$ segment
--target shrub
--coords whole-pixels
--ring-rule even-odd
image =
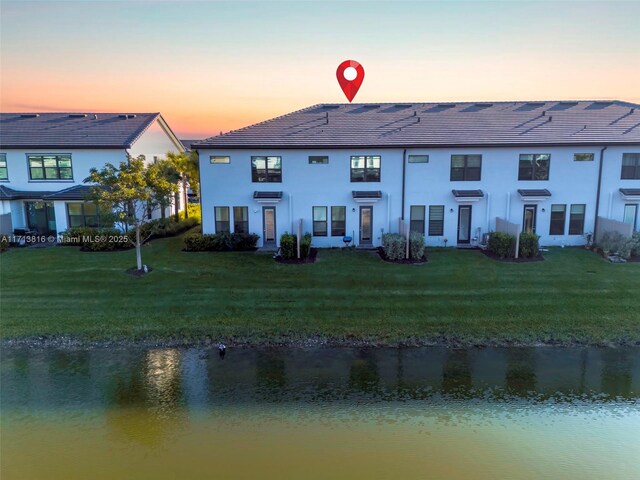
[[[628,240],[628,241],[630,245],[630,256],[640,256],[640,232],[635,232],[632,236],[632,238]]]
[[[123,232],[114,228],[73,227],[61,233],[61,238],[60,245],[67,246],[80,246],[83,251],[105,251],[124,250],[132,248],[135,235],[135,231]]]
[[[619,253],[623,246],[627,240],[623,235],[618,232],[614,231],[608,231],[604,232],[598,245],[602,250],[605,255],[611,253]]]
[[[530,232],[524,232],[520,234],[519,252],[519,256],[525,258],[529,258],[537,256],[539,251],[539,236],[534,233]]]
[[[405,238],[401,235],[393,233],[387,233],[382,236],[382,247],[385,255],[388,260],[401,260],[405,258],[406,250],[406,242]]]
[[[256,234],[252,233],[233,233],[231,238],[233,250],[238,251],[246,251],[255,249],[258,241],[260,237]]]
[[[297,258],[297,235],[285,232],[280,238],[280,254],[283,258],[290,259]],[[301,258],[305,258],[309,255],[311,248],[312,237],[310,233],[306,233],[301,240],[300,250]]]
[[[410,258],[413,259],[421,259],[424,257],[425,245],[425,240],[424,235],[418,232],[410,232],[409,242]]]
[[[510,258],[515,256],[516,237],[502,232],[493,232],[489,235],[488,250],[501,258]]]
[[[189,251],[193,252],[202,251],[234,251],[252,250],[256,246],[259,236],[254,234],[226,233],[221,233],[210,235],[204,235],[198,232],[194,232],[184,236],[184,251]]]

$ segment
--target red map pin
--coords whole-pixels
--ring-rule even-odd
[[[364,79],[365,72],[361,64],[353,60],[346,60],[339,65],[336,72],[338,82],[349,102],[352,102],[358,91]]]

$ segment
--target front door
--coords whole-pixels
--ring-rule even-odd
[[[29,201],[25,203],[27,220],[27,224],[30,230],[36,231],[39,235],[56,235],[56,223],[54,206],[52,202],[33,201]]]
[[[463,245],[470,244],[471,232],[471,228],[472,206],[468,205],[463,206],[459,206],[458,225],[458,234],[457,243]]]
[[[537,205],[524,205],[523,224],[523,232],[528,233],[535,233],[536,229]]]
[[[276,241],[276,211],[275,207],[263,207],[263,244],[266,246],[271,245],[275,245]]]
[[[365,246],[372,245],[372,218],[373,206],[360,206],[360,240],[359,244]]]

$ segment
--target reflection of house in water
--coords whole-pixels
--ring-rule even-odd
[[[536,385],[536,360],[535,349],[527,348],[506,349],[507,363],[507,369],[505,377],[506,389],[508,393],[516,395],[526,396],[535,391]]]
[[[285,353],[280,349],[270,349],[268,350],[261,350],[257,353],[255,361],[256,363],[256,378],[258,386],[262,389],[272,392],[276,392],[285,387],[287,383],[285,360]]]
[[[375,349],[365,348],[357,351],[356,355],[351,362],[349,378],[349,386],[353,389],[358,391],[367,392],[373,391],[378,388],[379,378],[378,366]]]
[[[450,351],[448,356],[443,366],[442,375],[442,392],[449,394],[469,394],[472,388],[472,369],[470,361],[470,352],[466,349],[455,349]]]
[[[602,368],[601,372],[602,380],[602,387],[609,395],[627,398],[631,397],[632,389],[632,359],[623,351],[615,349],[602,350]]]

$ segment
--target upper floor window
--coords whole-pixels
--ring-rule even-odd
[[[410,231],[419,233],[424,235],[425,227],[425,206],[410,206]]]
[[[481,167],[482,155],[451,155],[451,166],[450,181],[477,181],[481,180]]]
[[[575,154],[574,155],[574,161],[593,161],[594,159],[594,154],[592,153],[577,153]]]
[[[259,182],[282,183],[282,160],[280,156],[251,156],[252,176],[252,182]]]
[[[351,156],[351,182],[380,182],[381,158],[380,156]]]
[[[0,181],[4,181],[8,180],[8,171],[7,167],[6,154],[2,153],[0,153]]]
[[[230,233],[230,228],[229,207],[214,207],[215,233]]]
[[[211,157],[210,155],[210,164],[229,164],[230,162],[230,157],[228,156],[216,156],[212,155]]]
[[[429,155],[409,155],[408,158],[408,163],[428,163],[429,161]]]
[[[313,207],[313,236],[327,236],[327,207]]]
[[[622,164],[621,179],[640,179],[640,153],[624,153],[623,155]]]
[[[248,216],[248,207],[233,207],[234,225],[234,233],[249,233]]]
[[[519,158],[519,167],[518,180],[549,180],[550,158],[550,154],[521,154]]]
[[[328,164],[329,162],[329,157],[327,156],[309,156],[308,159],[308,163],[311,164]]]
[[[73,180],[71,157],[70,153],[61,155],[28,155],[29,171],[31,180]]]

